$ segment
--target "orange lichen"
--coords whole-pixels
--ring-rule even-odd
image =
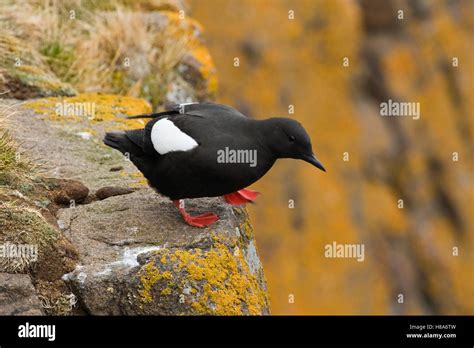
[[[23,107],[31,109],[40,114],[43,114],[56,121],[76,121],[86,118],[93,124],[94,123],[105,121],[113,121],[120,124],[119,128],[142,128],[144,124],[142,120],[135,120],[126,119],[126,117],[151,112],[151,106],[143,99],[133,97],[94,93],[84,93],[77,96],[71,97],[52,97],[33,100],[25,103]],[[79,104],[85,104],[89,110],[93,108],[94,115],[86,115],[68,114],[65,116],[57,112],[58,107],[62,105],[76,105]]]
[[[152,288],[159,280],[163,279],[168,280],[172,279],[172,275],[170,271],[161,272],[156,268],[152,262],[148,262],[141,270],[139,275],[141,284],[141,288],[138,292],[143,302],[148,303],[153,300]],[[170,294],[171,292],[170,288],[166,288],[162,290],[161,294],[166,295]]]
[[[236,255],[226,246],[217,240],[213,247],[206,251],[199,249],[171,251],[167,249],[162,249],[157,253],[162,253],[160,259],[161,265],[167,265],[171,262],[173,269],[181,274],[180,287],[189,289],[188,293],[192,300],[190,306],[196,314],[233,315],[249,314],[253,315],[262,314],[268,307],[268,298],[266,293],[250,270],[242,254]],[[164,289],[165,293],[170,292]]]
[[[200,63],[199,71],[203,80],[206,84],[207,92],[212,95],[217,92],[218,84],[217,75],[213,60],[208,49],[197,34],[199,32],[203,32],[202,26],[195,20],[186,16],[182,17],[178,12],[166,11],[161,12],[166,14],[171,26],[176,29],[176,35],[183,36],[187,38],[186,46],[191,55]]]

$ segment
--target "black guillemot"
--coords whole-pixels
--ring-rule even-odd
[[[144,175],[151,187],[173,200],[187,224],[198,227],[207,227],[219,219],[213,212],[192,216],[185,211],[183,200],[187,198],[193,198],[223,196],[230,205],[241,205],[254,201],[259,193],[246,188],[261,178],[273,165],[277,159],[284,158],[301,159],[325,171],[323,166],[314,155],[310,139],[302,125],[295,120],[287,118],[271,118],[263,120],[250,119],[233,108],[224,105],[206,102],[200,103],[179,104],[164,112],[134,116],[128,118],[152,118],[143,129],[139,129],[108,133],[104,136],[104,143],[126,155]]]

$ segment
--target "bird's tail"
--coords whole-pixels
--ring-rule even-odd
[[[125,133],[115,132],[106,133],[106,134],[103,140],[104,144],[115,149],[119,151],[127,157],[147,178],[150,173],[152,169],[149,158],[144,154],[142,149],[130,140]]]
[[[133,149],[133,143],[131,143],[124,133],[114,132],[109,132],[111,133],[106,133],[106,134],[103,140],[104,144],[117,150],[123,153],[123,154],[128,153],[126,152],[131,153]]]

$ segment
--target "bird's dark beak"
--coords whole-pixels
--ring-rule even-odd
[[[313,165],[323,171],[326,172],[325,168],[324,167],[321,163],[316,157],[314,154],[310,154],[312,155],[307,155],[303,157],[303,160]]]

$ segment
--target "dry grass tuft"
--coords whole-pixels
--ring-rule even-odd
[[[152,19],[152,15],[145,17],[140,13],[126,11],[118,7],[115,12],[101,13],[94,14],[91,23],[80,23],[86,39],[76,42],[76,52],[88,52],[88,54],[75,61],[72,68],[76,72],[77,80],[72,82],[79,90],[91,92],[100,91],[107,93],[116,93],[134,96],[139,96],[142,91],[149,95],[155,93],[149,93],[152,88],[166,87],[173,73],[173,69],[182,58],[187,48],[187,37],[183,35],[178,35],[175,27],[167,27],[159,31],[150,22],[146,23],[145,18]],[[158,94],[164,94],[164,90],[157,90]],[[149,83],[150,75],[153,81]]]
[[[5,125],[16,112],[18,104],[7,104],[0,100],[0,186],[15,186],[22,182],[26,182],[30,180],[31,176],[35,173],[37,169],[36,165],[31,162],[28,157],[18,150],[18,146],[14,141],[10,133],[5,127]]]
[[[157,106],[163,98],[170,80],[176,77],[177,73],[175,68],[189,48],[193,24],[186,20],[174,21],[177,11],[183,8],[182,2],[177,0],[160,0],[143,2],[131,1],[101,1],[91,0],[54,1],[2,2],[0,6],[0,32],[14,34],[19,40],[16,46],[21,51],[22,41],[31,43],[40,55],[29,58],[30,65],[41,67],[46,64],[61,81],[69,83],[80,92],[101,92],[144,97]],[[5,56],[2,51],[2,46],[0,40],[0,57]],[[173,21],[173,25],[166,25],[166,21]],[[19,50],[15,55],[24,56]],[[158,10],[162,12],[149,12]]]
[[[38,255],[27,254],[16,257],[0,257],[0,272],[19,273],[24,273],[34,268],[39,257],[50,251],[52,242],[58,238],[58,232],[46,222],[42,215],[36,210],[26,205],[12,201],[0,202],[0,241],[3,246],[11,244],[16,246],[21,245],[27,245],[36,247]]]

